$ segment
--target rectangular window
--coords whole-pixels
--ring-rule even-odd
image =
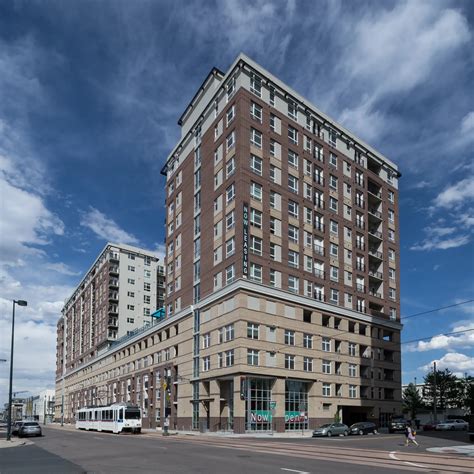
[[[298,108],[297,103],[291,100],[289,100],[288,103],[288,116],[294,120],[297,121]]]
[[[259,338],[259,325],[255,323],[247,323],[247,337],[251,339],[255,339],[258,340]]]
[[[304,357],[303,362],[303,370],[308,372],[312,372],[313,370],[313,358],[308,357]]]
[[[298,143],[298,130],[290,126],[288,128],[288,138],[290,142],[291,143],[297,145]]]
[[[325,374],[331,374],[332,372],[332,365],[331,361],[325,360],[323,360],[322,363],[322,372]]]
[[[329,158],[329,164],[335,168],[337,168],[337,157],[334,153],[330,153]]]
[[[226,125],[229,126],[229,125],[233,120],[235,117],[235,105],[233,105],[227,110],[226,115]]]
[[[230,211],[226,216],[226,230],[228,231],[234,227],[235,226],[234,211]]]
[[[295,276],[289,275],[288,278],[288,290],[294,293],[299,293],[299,278]]]
[[[258,228],[262,228],[262,212],[257,210],[253,208],[251,208],[250,217],[250,225],[255,227]]]
[[[297,202],[290,200],[288,200],[288,212],[291,217],[293,217],[297,219],[299,215],[299,206]]]
[[[289,225],[288,228],[288,236],[290,241],[297,244],[299,240],[299,229],[296,227],[292,225]]]
[[[263,160],[255,155],[251,155],[250,158],[250,167],[252,171],[256,174],[261,176],[262,175],[263,165]]]
[[[260,255],[261,257],[262,253],[263,243],[262,239],[255,236],[251,236],[250,241],[250,250],[253,254]]]
[[[250,78],[250,91],[259,97],[261,97],[262,82],[261,77],[255,74],[253,72]]]
[[[298,178],[295,177],[290,174],[288,176],[288,186],[290,191],[296,194],[298,194],[299,181]]]
[[[227,267],[225,271],[226,273],[226,284],[229,284],[233,282],[235,278],[235,272],[234,265],[230,265],[232,266]]]
[[[331,243],[330,246],[330,255],[334,257],[338,257],[338,245],[333,243]]]
[[[332,197],[330,197],[329,200],[329,207],[331,211],[337,212],[338,210],[338,200]]]
[[[291,250],[289,250],[288,253],[288,264],[290,267],[297,268],[299,267],[299,253]]]
[[[253,182],[251,182],[250,188],[250,192],[251,198],[252,198],[258,201],[262,201],[262,196],[263,194],[262,187],[260,184]]]
[[[226,258],[230,257],[231,256],[235,253],[235,239],[233,236],[232,238],[226,241]]]
[[[250,114],[253,119],[261,123],[263,114],[262,113],[262,107],[257,104],[253,102],[251,104],[250,110]]]
[[[226,190],[226,203],[229,204],[235,197],[235,185],[233,182]]]
[[[227,152],[231,150],[235,145],[235,132],[233,131],[227,136],[226,141],[226,148]]]
[[[285,369],[294,370],[295,368],[295,356],[293,355],[285,354]]]
[[[322,396],[325,397],[331,397],[331,384],[329,383],[323,383],[322,386]]]
[[[257,282],[262,282],[262,275],[263,271],[262,266],[251,262],[250,267],[250,279]]]
[[[356,398],[357,394],[357,389],[355,385],[349,385],[349,398]]]
[[[323,337],[322,340],[322,351],[329,352],[331,352],[331,341],[329,338],[325,337]]]
[[[253,128],[251,128],[250,139],[250,143],[257,148],[261,149],[262,147],[262,133],[257,130]]]
[[[305,348],[312,349],[313,347],[313,335],[309,334],[304,334],[303,337],[303,347]]]
[[[291,150],[289,150],[288,153],[288,165],[293,168],[298,169],[299,163],[298,154]]]
[[[247,349],[247,363],[248,365],[257,366],[259,365],[259,351],[254,349]]]
[[[235,163],[235,159],[233,156],[231,159],[227,161],[226,166],[226,176],[227,178],[234,174],[236,167]]]

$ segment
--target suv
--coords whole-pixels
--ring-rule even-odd
[[[18,432],[18,437],[33,436],[42,436],[42,431],[40,426],[37,422],[33,422],[27,421],[29,422],[23,422],[21,426],[19,427]]]
[[[400,418],[394,418],[390,421],[389,426],[389,433],[394,433],[398,431],[405,431],[406,427],[409,422],[403,418],[399,417]]]

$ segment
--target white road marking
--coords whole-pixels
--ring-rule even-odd
[[[301,474],[309,474],[309,472],[297,470],[286,468],[281,468],[281,470],[292,472],[298,473]]]
[[[390,458],[394,459],[395,460],[400,461],[404,463],[415,467],[428,468],[428,466],[418,464],[407,461],[403,461],[396,457],[395,453],[397,452],[395,451],[393,451],[389,453]]]

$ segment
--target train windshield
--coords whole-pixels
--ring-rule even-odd
[[[126,409],[125,414],[125,419],[133,419],[137,420],[141,418],[140,415],[140,410],[136,409]]]

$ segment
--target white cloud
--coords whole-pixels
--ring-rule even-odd
[[[69,276],[75,276],[80,275],[81,272],[77,272],[72,270],[65,264],[61,262],[57,263],[48,263],[44,265],[44,268],[50,270],[54,271],[61,274]]]
[[[470,176],[444,189],[437,197],[434,201],[434,204],[439,207],[448,208],[461,205],[466,201],[474,199],[474,176]]]
[[[9,264],[20,264],[25,256],[37,255],[43,252],[32,246],[43,246],[49,244],[51,235],[64,235],[64,223],[54,214],[48,210],[42,198],[35,194],[19,188],[7,181],[4,176],[0,176],[0,194],[1,198],[0,229],[2,236],[0,240],[0,248],[1,262]]]
[[[461,135],[466,141],[470,141],[474,140],[474,111],[470,112],[464,116],[461,122]]]
[[[155,245],[156,247],[154,251],[154,252],[157,256],[159,259],[160,264],[164,264],[166,256],[166,245],[162,243],[156,243]]]
[[[455,248],[465,245],[470,242],[470,237],[467,235],[462,235],[450,238],[443,239],[436,235],[431,236],[420,243],[412,245],[409,250],[420,251],[445,250]]]
[[[447,336],[443,335],[438,335],[433,337],[427,341],[420,341],[414,344],[410,344],[405,349],[410,352],[424,352],[432,350],[437,350],[441,349],[452,350],[455,348],[474,348],[474,321],[468,321],[461,324],[455,325],[450,332],[471,331],[460,334]]]
[[[93,231],[99,238],[115,243],[119,243],[138,244],[139,242],[137,238],[131,234],[127,233],[126,231],[119,227],[117,223],[111,219],[107,217],[101,212],[95,208],[91,207],[89,211],[85,213],[81,220],[81,225],[86,227]]]
[[[431,371],[433,367],[433,363],[436,362],[438,370],[443,370],[448,369],[454,373],[455,375],[463,377],[466,372],[470,375],[474,375],[474,357],[466,355],[461,353],[453,352],[449,352],[439,359],[438,360],[434,360],[430,363],[423,366],[418,369],[426,372]]]

